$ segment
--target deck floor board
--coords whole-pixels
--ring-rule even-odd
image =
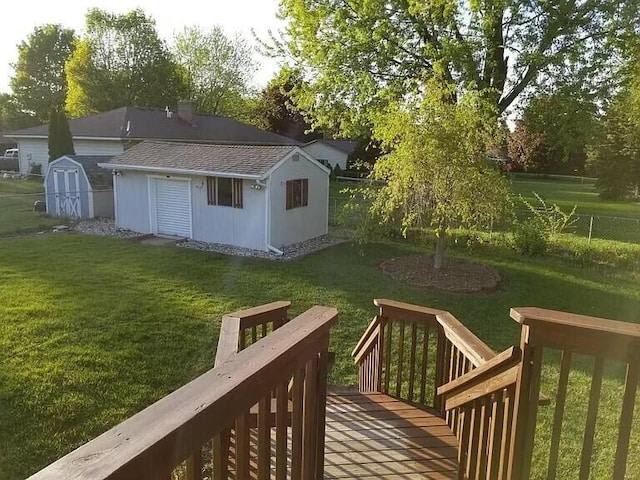
[[[433,411],[416,407],[383,394],[364,394],[351,391],[329,393],[327,399],[325,461],[325,479],[358,479],[362,480],[385,479],[423,479],[444,480],[457,478],[457,440],[443,419]]]

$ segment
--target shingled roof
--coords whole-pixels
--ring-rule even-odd
[[[111,189],[113,188],[113,178],[111,172],[103,169],[98,166],[99,163],[110,161],[111,156],[92,156],[70,155],[64,155],[67,157],[81,164],[83,167],[91,185],[94,190]]]
[[[252,178],[262,178],[282,159],[296,147],[293,146],[226,145],[151,141],[145,141],[114,157],[108,162],[101,164],[102,168],[123,169],[154,170],[172,172],[201,172],[211,174],[233,175]]]
[[[169,119],[165,110],[157,110],[128,107],[124,107],[87,117],[72,119],[68,122],[73,138],[102,138],[139,140],[148,139],[215,143],[269,145],[294,145],[300,143],[292,139],[260,129],[223,116],[193,114],[192,123],[183,120],[176,112]],[[4,135],[14,138],[48,138],[48,124],[11,132]]]

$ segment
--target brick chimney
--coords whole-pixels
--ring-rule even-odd
[[[178,103],[178,116],[183,120],[193,125],[195,122],[194,113],[193,102],[189,100],[180,100]]]

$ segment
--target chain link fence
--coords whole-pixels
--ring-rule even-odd
[[[573,234],[589,239],[600,239],[623,242],[640,244],[640,218],[632,218],[581,214],[574,214],[572,223],[563,233]],[[329,197],[329,225],[334,226],[339,225],[339,216],[341,207],[347,200],[347,196],[333,195]],[[494,226],[486,227],[489,234],[499,231],[505,232],[511,229],[512,225]],[[530,211],[525,209],[516,211],[516,217],[522,222],[533,215]]]

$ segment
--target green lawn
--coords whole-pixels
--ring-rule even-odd
[[[0,236],[4,236],[24,232],[41,230],[61,223],[60,219],[49,218],[43,213],[33,211],[33,205],[36,200],[44,200],[44,188],[41,180],[5,179],[0,178]]]
[[[614,202],[601,200],[593,182],[589,181],[582,183],[577,181],[547,178],[525,178],[517,176],[511,178],[512,189],[516,195],[521,195],[529,200],[534,200],[533,191],[541,196],[549,203],[555,203],[564,209],[570,211],[576,205],[576,213],[580,214],[630,218],[640,219],[640,204],[627,201]]]
[[[530,304],[640,323],[640,273],[602,268],[579,268],[551,258],[531,260],[507,252],[457,250],[454,255],[470,256],[496,266],[504,277],[499,291],[481,295],[457,295],[415,288],[389,280],[377,268],[384,258],[417,252],[418,246],[390,243],[370,245],[363,250],[344,244],[289,263],[231,257],[182,249],[144,246],[130,240],[63,234],[0,239],[0,480],[21,479],[180,386],[212,366],[222,313],[281,299],[292,300],[294,315],[317,303],[338,307],[341,319],[332,334],[331,347],[338,357],[330,378],[333,384],[354,384],[357,374],[348,354],[374,314],[373,297],[387,297],[449,310],[497,351],[518,341],[520,331],[508,315],[509,306]],[[580,423],[585,407],[580,393],[567,408],[570,425]],[[640,447],[635,434],[630,460],[635,471],[640,470]],[[552,397],[555,367],[550,366],[542,388]],[[573,468],[575,446],[580,439],[569,440],[568,468]],[[588,391],[588,381],[577,377],[578,392]],[[616,421],[614,410],[606,415],[604,426]],[[606,432],[615,439],[611,426]]]

